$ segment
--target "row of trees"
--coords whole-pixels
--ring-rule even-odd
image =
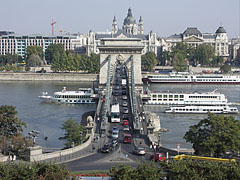
[[[3,180],[34,180],[32,179],[39,180],[65,180],[70,179],[70,173],[68,169],[64,166],[58,164],[54,164],[40,163],[35,162],[30,164],[26,163],[0,163],[0,179]]]
[[[162,51],[159,56],[160,62],[159,60],[159,64],[163,65],[167,65],[168,64],[173,65],[176,70],[179,71],[184,71],[187,69],[187,65],[189,64],[196,65],[200,64],[203,66],[220,66],[224,64],[224,59],[223,57],[215,56],[215,48],[210,45],[205,44],[201,44],[195,48],[192,47],[185,43],[179,42],[172,48],[171,52],[167,51]]]
[[[238,180],[240,177],[240,168],[239,163],[233,163],[213,162],[185,160],[183,160],[179,161],[174,161],[169,163],[165,162],[158,164],[152,162],[148,163],[144,161],[138,164],[137,169],[130,166],[124,165],[120,165],[119,168],[113,167],[110,170],[110,175],[113,180],[133,180],[131,179],[138,180],[155,180],[159,179],[174,180],[184,180],[188,179],[197,180],[203,179],[210,180],[226,180],[224,179]]]
[[[61,44],[51,44],[46,51],[46,59],[51,65],[51,69],[56,72],[65,72],[76,71],[74,72],[82,71],[90,73],[98,73],[100,70],[100,56],[95,54],[91,54],[90,58],[87,54],[81,54],[83,55],[78,54],[74,54],[74,52],[70,51],[65,52],[63,45]]]

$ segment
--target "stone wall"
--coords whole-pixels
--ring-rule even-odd
[[[65,73],[0,73],[0,81],[78,81],[89,82],[98,81],[98,75],[96,74],[83,74]]]
[[[29,156],[29,159],[27,159],[31,162],[44,161],[49,160],[53,159],[51,160],[58,161],[56,160],[60,158],[65,159],[62,157],[69,155],[70,155],[77,152],[82,150],[91,144],[91,142],[94,136],[94,132],[91,133],[87,141],[84,143],[78,146],[71,148],[59,151],[56,151],[51,153],[47,153],[43,154],[41,153],[34,155]],[[70,160],[72,159],[66,159],[66,161]],[[35,150],[39,151],[38,149]]]

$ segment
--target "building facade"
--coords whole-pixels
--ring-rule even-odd
[[[176,43],[181,42],[189,44],[192,47],[196,47],[201,44],[207,44],[213,46],[215,50],[215,55],[218,56],[228,57],[229,55],[229,41],[227,35],[227,33],[223,27],[219,27],[214,34],[212,33],[201,33],[197,28],[193,27],[188,27],[184,32],[180,34],[176,34],[166,38],[161,38],[157,39],[159,40],[163,50],[170,51],[172,50],[170,49],[176,45]]]
[[[142,55],[148,52],[153,52],[157,55],[158,48],[160,45],[158,40],[157,39],[157,35],[151,31],[150,33],[145,35],[143,29],[143,20],[141,16],[140,16],[138,25],[136,22],[136,19],[133,17],[131,8],[129,8],[128,11],[127,15],[123,22],[122,29],[119,29],[116,17],[113,18],[112,28],[112,32],[95,33],[91,31],[89,31],[87,40],[86,49],[87,54],[90,55],[91,53],[95,53],[98,54],[99,52],[98,46],[100,46],[102,41],[101,40],[105,38],[114,38],[124,36],[122,37],[130,38],[134,38],[141,39],[141,43],[142,43],[144,47],[142,51]]]
[[[82,51],[82,47],[86,46],[86,41],[87,39],[85,35],[72,35],[46,36],[40,35],[22,36],[12,33],[11,34],[7,34],[0,36],[0,55],[13,54],[17,54],[25,58],[26,54],[26,50],[28,46],[42,46],[43,48],[44,53],[50,44],[63,44],[65,50],[71,50]]]

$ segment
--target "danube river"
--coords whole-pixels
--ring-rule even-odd
[[[63,142],[58,140],[58,138],[64,135],[64,131],[61,128],[62,123],[72,117],[75,121],[80,122],[82,114],[88,111],[96,110],[96,104],[71,104],[65,104],[45,103],[41,101],[38,97],[43,91],[46,92],[46,91],[51,95],[56,91],[61,91],[64,86],[66,86],[68,90],[77,90],[81,87],[92,87],[91,83],[63,82],[39,81],[14,81],[8,82],[2,81],[0,84],[0,105],[12,105],[16,106],[18,113],[17,117],[23,121],[27,124],[27,128],[24,131],[25,136],[34,129],[40,131],[40,137],[35,141],[40,145],[44,147],[53,148],[63,148]],[[48,137],[47,141],[44,140],[44,137]]]
[[[18,113],[17,117],[26,123],[27,127],[24,131],[25,136],[29,132],[35,129],[40,131],[40,136],[37,140],[38,144],[44,147],[53,148],[63,148],[63,142],[57,139],[65,134],[61,129],[62,123],[72,117],[76,122],[81,122],[81,117],[84,112],[95,110],[96,106],[95,104],[89,105],[82,105],[78,104],[72,105],[66,104],[44,103],[37,97],[42,94],[40,92],[46,91],[51,94],[56,91],[61,91],[64,86],[66,86],[68,90],[76,90],[81,87],[92,87],[92,83],[64,82],[40,81],[35,82],[29,81],[10,81],[12,82],[0,81],[0,105],[12,105],[16,106]],[[202,119],[206,117],[206,115],[183,115],[165,114],[164,111],[165,107],[154,105],[149,106],[145,106],[145,110],[151,111],[160,116],[162,128],[167,128],[168,132],[162,133],[162,144],[167,147],[176,148],[176,144],[180,144],[182,148],[191,148],[190,144],[186,143],[183,137],[189,126],[197,123]],[[240,103],[240,85],[183,85],[159,84],[152,84],[148,89],[155,91],[165,91],[169,90],[174,91],[187,91],[191,92],[198,91],[203,92],[217,90],[225,94],[230,102]],[[240,119],[240,115],[235,115],[236,119]],[[48,137],[48,141],[44,141],[44,137]],[[236,107],[240,110],[240,106]]]
[[[208,115],[198,114],[167,114],[163,112],[168,106],[154,105],[145,105],[145,111],[150,111],[155,113],[160,116],[161,124],[161,128],[167,128],[169,132],[163,132],[161,138],[163,146],[174,148],[177,148],[177,144],[180,144],[181,148],[191,148],[191,144],[187,143],[183,138],[183,137],[188,130],[190,125],[194,125],[198,123],[202,119],[206,118]],[[200,85],[166,84],[151,84],[148,88],[152,91],[166,91],[171,90],[169,91],[184,92],[196,92],[194,91],[203,92],[211,92],[217,89],[217,91],[225,94],[229,102],[233,102],[239,105],[230,105],[237,107],[240,112],[240,85]],[[239,114],[237,115],[233,115],[236,119],[240,120]]]

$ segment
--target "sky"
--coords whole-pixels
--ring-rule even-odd
[[[51,34],[51,26],[50,24],[52,20],[56,21],[55,30],[63,30],[72,33],[81,33],[85,34],[91,30],[94,32],[102,32],[111,31],[112,25],[113,17],[116,16],[119,28],[122,28],[123,21],[127,14],[128,7],[131,7],[133,15],[138,23],[140,15],[142,16],[144,28],[144,33],[148,34],[151,30],[156,33],[160,37],[167,37],[171,35],[183,33],[187,27],[196,27],[203,33],[215,33],[218,27],[222,25],[228,33],[228,37],[232,38],[240,36],[240,15],[239,11],[240,7],[240,0],[0,0],[1,8],[0,30],[11,30],[18,34],[24,35],[37,34]]]

